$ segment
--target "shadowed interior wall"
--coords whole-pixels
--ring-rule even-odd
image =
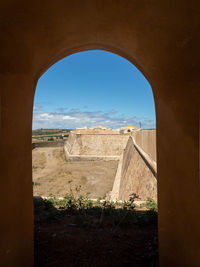
[[[156,109],[157,129],[158,200],[159,208],[159,242],[160,266],[191,266],[199,266],[200,259],[199,252],[200,229],[199,225],[200,215],[199,205],[200,201],[199,170],[199,100],[200,74],[199,32],[200,2],[183,0],[168,1],[126,0],[85,0],[61,1],[33,0],[1,0],[0,5],[1,31],[0,54],[1,63],[0,68],[0,106],[1,110],[0,117],[1,185],[0,189],[1,203],[1,214],[0,227],[1,231],[0,248],[1,265],[6,266],[33,266],[33,218],[31,146],[33,99],[37,80],[49,67],[60,59],[75,52],[91,49],[103,49],[121,55],[137,66],[150,82],[154,95]]]

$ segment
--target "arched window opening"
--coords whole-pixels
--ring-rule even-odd
[[[141,258],[134,255],[145,255],[152,263],[157,264],[157,201],[156,158],[156,130],[154,101],[151,86],[138,69],[127,60],[115,54],[108,52],[96,50],[77,53],[67,57],[55,64],[39,79],[36,91],[33,114],[32,151],[33,165],[33,185],[35,212],[35,243],[37,248],[35,253],[36,265],[40,266],[43,261],[49,262],[61,256],[61,261],[57,260],[54,266],[60,266],[64,263],[72,266],[77,255],[77,262],[85,261],[92,266],[96,266],[97,257],[103,267],[105,259],[109,264],[111,258],[118,264],[120,260],[123,265],[126,259],[120,256],[124,246],[130,253],[129,262],[141,263]],[[130,239],[137,238],[141,241],[140,249],[133,244],[128,247],[126,233],[128,228]],[[148,242],[152,243],[152,258],[148,258],[146,246]],[[113,240],[114,236],[122,236],[121,243],[113,246]],[[55,241],[60,255],[55,254],[54,247]],[[143,234],[139,231],[137,227],[143,227]],[[95,239],[99,246],[94,246]],[[48,241],[48,245],[40,245]],[[110,255],[106,252],[109,247]],[[45,258],[41,251],[45,251]],[[90,254],[91,247],[94,253]]]

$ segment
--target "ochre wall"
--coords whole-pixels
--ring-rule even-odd
[[[134,131],[133,130],[132,135],[135,140],[136,144],[140,146],[154,161],[158,160],[156,158],[156,130],[141,130],[139,131]]]
[[[132,136],[123,134],[114,134],[115,131],[108,133],[100,134],[96,131],[91,131],[84,130],[80,131],[71,131],[68,139],[65,143],[64,148],[67,160],[81,160],[104,159],[104,160],[114,159],[119,160],[119,164],[110,196],[111,200],[129,200],[130,194],[135,193],[138,195],[140,200],[145,200],[150,197],[157,201],[157,184],[156,175],[149,166],[152,160],[151,155],[155,155],[156,147],[156,131],[149,130],[133,132]],[[138,146],[144,150],[150,157],[150,163],[147,158],[143,158],[138,150]],[[135,146],[136,143],[137,149]]]
[[[147,165],[141,156],[138,152],[134,145],[133,139],[130,137],[128,141],[127,145],[123,154],[123,159],[122,164],[121,175],[118,200],[129,200],[129,198],[132,193],[136,193],[139,197],[139,200],[145,200],[150,197],[157,201],[157,182],[156,178]]]
[[[159,224],[159,242],[160,266],[199,266],[200,258],[200,229],[199,225],[200,215],[199,205],[200,201],[199,168],[199,117],[200,57],[199,48],[200,39],[199,32],[200,2],[196,0],[153,1],[145,0],[101,0],[76,0],[70,1],[62,0],[56,1],[42,0],[1,0],[0,5],[1,30],[0,57],[1,61],[0,68],[0,104],[1,111],[0,118],[1,184],[0,188],[1,204],[1,214],[0,227],[1,231],[0,246],[0,257],[2,266],[33,266],[33,220],[32,187],[31,140],[33,100],[35,88],[39,77],[54,63],[60,59],[75,52],[91,49],[102,49],[116,53],[126,58],[138,67],[150,82],[154,94],[157,122],[157,149]]]
[[[125,149],[127,141],[129,137],[128,135],[112,134],[114,135],[108,134],[109,135],[103,134],[72,134],[71,132],[69,140],[66,141],[66,146],[71,148],[70,149],[69,151],[71,155],[90,156],[119,156],[123,153],[123,149]]]

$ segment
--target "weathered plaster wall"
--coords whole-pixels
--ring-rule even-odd
[[[31,143],[32,139],[32,117],[34,93],[38,78],[53,64],[64,57],[76,52],[91,49],[102,49],[121,55],[137,66],[149,81],[153,90],[156,110],[157,144],[159,224],[159,244],[160,266],[164,267],[173,266],[185,266],[194,267],[199,266],[200,258],[200,251],[199,247],[200,233],[199,223],[200,219],[199,148],[200,63],[200,37],[199,32],[200,2],[196,0],[153,1],[143,0],[85,0],[61,1],[35,0],[1,0],[0,4],[1,30],[0,55],[1,62],[0,67],[0,144],[1,184],[0,188],[1,204],[1,218],[0,223],[1,235],[0,242],[1,264],[8,267],[12,266],[33,266],[33,220]],[[124,87],[120,93],[124,94]]]
[[[127,141],[129,137],[128,135],[114,134],[78,134],[70,133],[70,136],[68,141],[66,141],[65,148],[72,156],[100,156],[104,157],[109,156],[117,156],[119,157],[122,153],[124,148],[125,148]]]
[[[133,193],[135,193],[139,196],[140,200],[145,200],[150,197],[157,201],[157,181],[155,176],[151,169],[144,159],[140,154],[136,148],[132,137],[129,137],[126,147],[123,153],[120,158],[118,168],[114,182],[112,192],[111,190],[110,196],[111,200],[129,200],[129,196]]]
[[[126,166],[122,167],[122,173],[119,192],[119,197],[117,197],[121,200],[128,200],[130,195],[135,192],[139,197],[140,200],[146,200],[148,196],[149,197],[150,197],[157,201],[157,181],[155,177],[142,158],[134,146],[132,140],[131,145],[129,142],[129,146],[128,150],[133,152],[125,154],[124,157],[124,161],[128,160],[129,164]]]
[[[139,130],[141,131],[136,131],[132,132],[132,135],[135,140],[136,144],[140,146],[154,161],[157,161],[156,150],[156,130]]]
[[[96,129],[98,130],[94,129],[78,129],[71,131],[71,133],[82,134],[89,134],[87,135],[92,134],[92,135],[95,134],[104,134],[109,135],[109,134],[111,135],[116,134],[120,134],[120,131],[118,130],[113,130],[115,129],[110,130],[106,129],[102,130],[103,129]]]
[[[155,131],[149,130],[133,132],[131,136],[123,134],[115,134],[115,131],[109,131],[109,133],[99,134],[99,131],[91,131],[85,130],[77,131],[71,131],[68,139],[65,143],[64,147],[67,160],[95,160],[99,159],[104,160],[119,160],[119,164],[114,182],[112,191],[110,193],[109,198],[112,200],[128,200],[131,193],[138,193],[140,200],[146,200],[149,196],[157,201],[157,181],[154,174],[150,168],[152,159],[151,154],[156,151],[155,135]],[[137,148],[140,148],[136,141],[138,139],[139,144],[143,146],[144,151],[143,152],[148,154],[149,158],[142,157]]]

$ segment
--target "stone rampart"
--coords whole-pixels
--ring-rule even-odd
[[[70,132],[74,134],[91,135],[99,135],[97,134],[107,135],[120,134],[120,131],[118,130],[101,129],[95,130],[97,129],[77,129],[73,131]]]
[[[156,161],[154,160],[156,157],[156,135],[155,130],[137,130],[129,134],[121,134],[118,132],[110,130],[77,130],[71,132],[68,139],[65,143],[64,147],[67,160],[75,161],[80,160],[119,160],[119,163],[113,185],[113,188],[108,197],[112,200],[128,200],[131,194],[135,193],[139,196],[140,200],[146,200],[147,196],[157,200],[157,196]]]
[[[68,140],[64,146],[66,156],[68,160],[79,160],[83,159],[84,160],[89,159],[87,160],[94,159],[104,159],[108,156],[108,159],[116,159],[118,160],[123,151],[126,146],[127,141],[130,135],[125,135],[117,133],[118,134],[112,133],[113,134],[89,133],[91,134],[86,133],[82,134],[75,132],[76,133],[71,132]]]
[[[134,144],[134,140],[130,137],[129,141],[126,148],[124,152],[123,159],[121,179],[120,183],[118,199],[123,200],[128,200],[130,195],[133,193],[135,193],[139,196],[140,200],[146,200],[147,197],[150,197],[157,201],[157,181],[154,173],[150,167],[149,162],[145,161],[145,160],[137,149]]]
[[[144,134],[143,131],[137,131],[137,136],[139,141],[144,141],[139,144],[145,144],[148,151],[144,151],[136,142],[133,135],[129,138],[125,149],[123,153],[120,158],[117,171],[112,190],[109,196],[111,200],[128,200],[130,195],[135,192],[139,196],[140,200],[146,200],[147,197],[150,197],[157,201],[157,185],[156,172],[157,174],[156,166],[156,162],[150,157],[150,152],[154,155],[155,149],[153,150],[151,145],[148,145],[145,139],[152,140],[154,141],[154,145],[156,145],[154,140],[155,134],[150,133],[150,135],[146,130]]]
[[[137,131],[133,131],[131,134],[134,139],[136,144],[155,161],[156,161],[157,154],[156,151],[156,130],[141,130]]]

